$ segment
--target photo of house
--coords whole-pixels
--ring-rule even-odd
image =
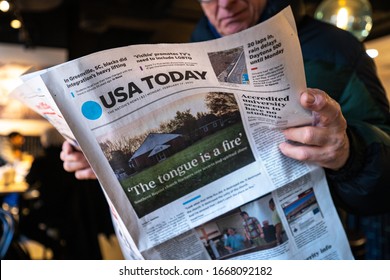
[[[169,203],[174,200],[209,184],[255,161],[254,156],[248,142],[237,103],[234,94],[223,92],[206,92],[183,98],[166,106],[147,113],[143,118],[138,120],[136,130],[130,125],[117,129],[123,134],[103,136],[99,143],[123,189],[139,216],[147,214]],[[226,145],[226,140],[233,141],[236,145]]]
[[[183,135],[179,134],[157,133],[150,133],[147,137],[143,143],[137,151],[133,155],[128,162],[129,166],[136,170],[151,166],[156,164],[164,160],[175,153],[185,148],[186,144]]]

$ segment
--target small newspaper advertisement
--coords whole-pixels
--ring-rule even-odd
[[[306,87],[303,62],[294,19],[290,6],[272,18],[248,30],[208,42],[181,44],[134,45],[99,52],[47,69],[23,76],[21,85],[12,92],[12,96],[20,100],[46,118],[68,140],[83,151],[96,174],[109,203],[117,236],[125,259],[353,259],[347,239],[331,198],[323,170],[319,167],[290,159],[281,154],[277,146],[285,140],[281,130],[288,127],[312,124],[312,114],[300,106],[299,97]]]

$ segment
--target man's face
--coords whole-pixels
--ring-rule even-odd
[[[24,142],[24,137],[20,135],[17,135],[13,137],[10,140],[10,141],[13,147],[20,148],[23,146]]]
[[[264,9],[267,0],[213,0],[207,3],[201,3],[201,6],[205,14],[208,18],[210,22],[222,36],[233,34],[255,25],[258,21]]]

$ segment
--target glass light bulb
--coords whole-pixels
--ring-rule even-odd
[[[377,49],[367,49],[366,52],[371,58],[375,58],[378,57],[379,53]]]
[[[22,24],[20,20],[16,19],[15,19],[10,22],[10,26],[15,29],[17,29],[21,28]]]
[[[361,41],[363,41],[369,34],[371,30],[372,26],[372,10],[371,5],[368,0],[325,0],[319,5],[314,14],[314,17],[318,19],[332,24],[342,29],[349,31]]]
[[[8,1],[0,1],[0,11],[4,12],[8,12],[10,8],[10,5]]]

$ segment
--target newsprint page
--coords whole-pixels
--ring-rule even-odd
[[[208,42],[181,44],[136,45],[102,51],[47,69],[22,76],[22,84],[11,94],[42,115],[67,139],[84,152],[97,176],[109,203],[117,236],[126,259],[315,259],[353,259],[344,230],[332,202],[323,169],[290,159],[280,153],[277,145],[285,140],[280,129],[312,123],[312,116],[299,105],[299,95],[306,87],[302,57],[293,16],[289,7],[269,20],[243,32]]]

